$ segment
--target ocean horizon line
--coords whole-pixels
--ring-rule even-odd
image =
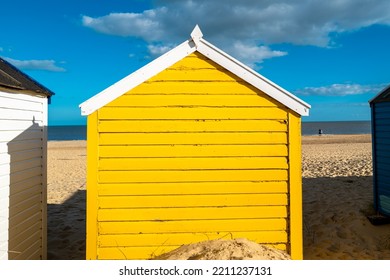
[[[371,134],[371,121],[321,121],[317,122],[318,121],[313,121],[309,122],[302,122],[302,126],[301,133],[303,136],[310,135],[318,135],[320,131],[322,134],[331,135],[337,135],[366,134]],[[86,140],[86,125],[48,125],[48,140],[51,141],[84,140]]]

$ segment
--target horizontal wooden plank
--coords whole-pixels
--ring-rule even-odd
[[[2,108],[0,108],[0,113],[1,119],[6,120],[28,120],[33,122],[34,120],[41,121],[43,120],[43,113],[41,112],[29,111],[17,110]]]
[[[99,121],[99,132],[287,132],[287,121],[279,120],[206,120],[202,121],[190,120],[166,120],[162,121],[150,120],[133,120],[107,121]]]
[[[287,144],[249,145],[242,144],[240,145],[172,145],[150,146],[132,146],[128,145],[118,146],[99,146],[99,155],[101,158],[137,157],[196,157],[237,157],[241,156],[245,157],[252,156],[288,156]]]
[[[227,182],[250,181],[282,181],[287,180],[288,175],[286,170],[197,170],[195,171],[190,171],[100,171],[98,177],[100,183],[116,183],[155,182]]]
[[[24,161],[14,162],[4,164],[0,165],[0,175],[2,176],[12,174],[12,178],[10,180],[11,185],[14,181],[14,175],[15,173],[17,177],[18,172],[21,172],[33,169],[34,168],[42,168],[42,158],[32,158],[34,159],[29,159]]]
[[[242,79],[228,71],[222,71],[218,69],[212,69],[208,68],[202,69],[182,69],[173,67],[175,68],[168,68],[164,70],[148,80],[149,82],[158,81],[164,81],[162,82],[169,81],[216,81],[214,82],[223,81],[242,81]]]
[[[113,235],[98,235],[98,248],[109,247],[148,246],[161,246],[165,245],[170,246],[180,246],[183,244],[189,244],[209,240],[220,239],[224,240],[228,239],[245,238],[258,243],[286,243],[288,240],[286,231],[251,231],[247,232],[227,232],[189,233],[185,233],[149,234],[135,234]]]
[[[32,149],[41,148],[43,144],[42,141],[44,140],[40,139],[36,139],[32,140],[16,141],[7,142],[0,142],[0,153],[13,153],[19,151],[24,151]]]
[[[175,95],[163,95],[124,95],[109,103],[105,106],[112,107],[179,107],[183,106],[204,107],[275,107],[279,104],[268,98],[256,94],[248,95],[193,95],[189,94]]]
[[[266,94],[245,82],[241,81],[238,82],[234,81],[226,81],[222,82],[220,81],[217,83],[213,81],[180,81],[180,83],[173,81],[165,81],[161,82],[151,81],[147,81],[132,89],[125,94],[138,95],[136,94],[149,95],[147,94],[156,95],[166,94],[168,95],[173,94],[218,95],[254,95],[258,94],[263,97]]]
[[[388,112],[389,108],[390,110],[390,106],[389,102],[383,102],[381,103],[377,103],[374,105],[375,111],[375,113],[384,113]]]
[[[185,144],[189,145],[200,144],[204,145],[205,144],[230,144],[228,145],[237,144],[287,144],[287,133],[281,132],[248,132],[226,133],[221,132],[215,133],[209,133],[203,132],[205,133],[99,133],[99,145],[166,145]]]
[[[43,180],[42,174],[38,174],[37,176],[27,178],[26,180],[21,181],[9,184],[10,182],[11,181],[3,182],[0,179],[0,188],[7,187],[7,189],[12,189],[12,193],[16,194],[17,193],[23,191],[28,188],[32,187],[36,185],[41,185]],[[7,177],[9,177],[8,174]]]
[[[224,69],[224,68],[213,61],[212,60],[197,52],[190,54],[184,58],[175,63],[171,66],[168,68],[173,69],[171,68],[178,69],[194,69],[192,68],[201,69]]]
[[[36,102],[36,100],[32,101],[24,100],[19,100],[12,98],[1,98],[0,96],[0,108],[5,108],[19,110],[42,112],[44,108],[43,107],[43,103],[41,102]]]
[[[262,230],[275,231],[285,231],[287,227],[286,219],[238,219],[233,222],[230,220],[194,220],[178,221],[156,222],[100,222],[98,225],[99,234],[117,234],[168,233],[189,233],[228,232],[264,231]]]
[[[39,149],[25,150],[27,151],[9,153],[1,154],[0,152],[0,165],[3,164],[10,164],[12,160],[13,164],[14,163],[18,162],[35,158],[41,158],[42,156],[42,149],[38,148]]]
[[[34,129],[25,131],[0,131],[0,142],[18,141],[31,140],[39,139],[43,138],[43,133],[42,128],[36,128],[38,129]]]
[[[41,103],[44,102],[45,99],[47,99],[47,96],[43,96],[33,95],[22,93],[16,93],[2,92],[0,89],[0,98],[4,98],[13,99],[17,101],[23,100],[25,101]]]
[[[137,183],[111,184],[98,184],[98,193],[100,196],[109,195],[136,195],[134,196],[143,195],[179,195],[194,194],[192,195],[201,194],[237,194],[270,193],[287,193],[288,190],[286,181],[266,182],[254,182],[208,182],[186,183],[145,183],[141,184]]]
[[[390,140],[390,131],[387,131],[377,130],[375,133],[376,138],[381,139],[383,139]]]
[[[287,120],[287,112],[282,109],[269,107],[255,108],[237,108],[221,107],[217,108],[201,107],[167,107],[163,108],[159,107],[143,108],[119,107],[104,107],[99,110],[99,120],[173,120],[224,120],[245,120],[249,119],[256,120],[262,120],[266,119],[271,120]]]
[[[43,122],[41,121],[34,120],[34,124],[31,120],[12,120],[14,121],[6,120],[2,120],[0,116],[0,131],[15,131],[15,130],[19,131],[23,131],[27,130],[36,124],[37,125],[40,127],[43,127]]]
[[[4,175],[0,175],[0,180],[1,184],[0,185],[4,185],[15,184],[33,177],[38,176],[42,174],[42,168],[40,165],[39,167],[35,167],[17,172],[12,172],[10,177],[9,174]]]
[[[287,206],[268,206],[236,207],[232,207],[212,207],[170,208],[126,209],[98,209],[98,221],[155,221],[162,222],[180,220],[210,220],[231,219],[233,223],[237,219],[270,218],[287,218]],[[287,203],[278,197],[273,202],[278,200],[282,203]],[[135,207],[144,206],[142,205],[143,197],[141,203],[136,205]],[[218,205],[218,203],[205,202],[204,204],[214,204]],[[179,203],[180,205],[189,204],[186,200],[186,203]],[[166,203],[167,206],[175,203]],[[165,205],[165,203],[161,203],[158,205]],[[233,204],[238,204],[236,200]],[[252,201],[247,203],[250,204],[254,202]],[[201,202],[193,204],[202,204]],[[145,202],[149,203],[150,199]],[[124,203],[122,205],[117,207],[121,207]]]
[[[12,162],[12,158],[10,163],[8,163],[0,165],[0,174],[4,175],[5,174],[12,174],[21,171],[29,169],[36,167],[41,167],[42,165],[42,158],[38,157],[34,158],[16,162]],[[8,172],[8,173],[5,172],[9,171]]]
[[[101,260],[146,260],[151,259],[163,254],[172,251],[180,246],[152,246],[150,247],[120,247],[98,248],[98,254],[97,258]],[[266,244],[277,249],[286,251],[286,244],[280,243],[282,244]]]
[[[210,170],[221,169],[219,170],[228,169],[288,169],[287,157],[242,157],[236,158],[232,157],[222,158],[209,158],[205,157],[203,158],[104,158],[99,160],[99,170],[194,170],[203,169]]]
[[[182,207],[216,207],[239,206],[274,206],[287,205],[287,194],[229,194],[227,195],[178,195],[146,196],[105,196],[99,197],[98,201],[99,209],[138,208],[150,208],[171,207],[175,208]],[[249,209],[238,208],[235,210],[244,212]],[[205,216],[202,218],[207,218],[207,214],[210,214],[210,218],[213,217],[211,213],[204,212]],[[188,211],[183,209],[174,209],[168,211]],[[268,213],[274,210],[274,208],[271,209],[262,209]],[[192,209],[192,214],[195,215],[197,209]],[[218,209],[208,209],[214,211],[218,212]],[[219,210],[222,211],[230,211],[229,209]],[[201,212],[205,210],[198,210]],[[268,215],[265,212],[264,215]]]

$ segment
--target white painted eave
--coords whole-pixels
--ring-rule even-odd
[[[144,82],[182,59],[192,53],[196,50],[195,46],[192,40],[187,40],[180,45],[169,51],[146,65],[129,75],[79,105],[82,115],[89,115],[95,111],[109,103],[130,90]]]
[[[295,112],[302,116],[308,116],[311,106],[305,102],[281,87],[267,79],[255,71],[224,52],[207,41],[203,39],[203,34],[197,24],[191,34],[191,39],[186,41],[128,76],[89,99],[80,105],[82,115],[88,115],[92,113],[137,86],[179,61],[193,52],[197,51],[229,71],[263,92]]]

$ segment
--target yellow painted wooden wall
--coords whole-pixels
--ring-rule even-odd
[[[287,251],[296,259],[302,258],[300,142],[300,117],[264,94],[196,52],[88,116],[87,243],[87,259],[146,259],[174,249],[181,245],[211,239],[244,237],[259,243],[267,244]]]

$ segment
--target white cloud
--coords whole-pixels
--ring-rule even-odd
[[[159,40],[161,39],[161,35],[159,27],[159,22],[158,17],[165,13],[166,9],[164,8],[159,8],[155,10],[147,10],[141,13],[112,13],[102,17],[94,18],[87,16],[82,16],[82,22],[84,26],[89,27],[99,32],[112,35],[140,37],[148,41]]]
[[[175,46],[170,45],[152,44],[151,44],[147,46],[149,52],[152,56],[156,57],[161,55],[167,52]]]
[[[344,83],[346,84],[334,84],[326,86],[318,87],[306,87],[302,89],[295,91],[295,94],[301,95],[312,96],[337,96],[356,95],[370,93],[377,93],[387,85],[383,84],[364,85],[356,84],[350,84]]]
[[[62,72],[66,71],[64,68],[57,66],[55,61],[53,60],[19,60],[6,57],[3,58],[18,68],[28,70],[41,70],[53,72]]]
[[[85,15],[82,19],[83,25],[102,33],[121,36],[133,36],[143,39],[148,43],[177,44],[188,37],[195,24],[199,24],[207,39],[223,49],[235,49],[231,47],[232,42],[241,42],[241,47],[251,51],[256,46],[260,52],[268,52],[261,46],[279,43],[287,43],[325,47],[332,45],[331,34],[354,30],[375,24],[390,25],[390,0],[331,0],[327,1],[319,0],[275,0],[271,1],[243,0],[239,1],[233,0],[218,1],[204,0],[161,0],[155,2],[155,8],[138,13],[113,13],[99,17],[92,17]],[[252,64],[265,59],[260,56],[237,52],[231,54],[239,59],[246,58]],[[276,56],[277,52],[271,50],[267,53],[273,53],[268,58]]]
[[[287,52],[278,51],[272,50],[266,46],[259,46],[250,43],[246,44],[238,41],[233,44],[231,48],[227,48],[229,53],[233,53],[240,57],[241,61],[251,67],[255,67],[254,63],[261,63],[264,59],[268,59],[270,58],[283,56],[287,55]]]

